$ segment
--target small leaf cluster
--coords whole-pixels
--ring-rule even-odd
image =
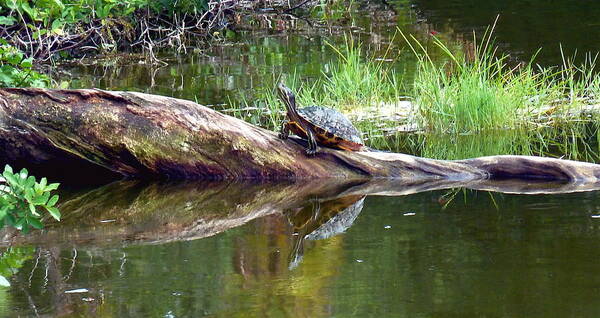
[[[8,44],[4,39],[0,39],[0,87],[20,87],[24,86],[33,87],[46,87],[49,85],[50,81],[49,77],[33,70],[33,58],[25,58],[23,52]]]
[[[34,39],[49,32],[56,35],[63,35],[65,27],[75,23],[82,22],[89,23],[91,19],[103,19],[111,17],[116,17],[127,16],[133,14],[135,10],[142,8],[148,4],[148,0],[0,0],[0,12],[2,15],[0,18],[0,24],[10,26],[24,22],[33,30],[41,34],[33,34]]]
[[[24,169],[17,173],[14,173],[12,168],[7,164],[0,180],[0,228],[6,225],[14,227],[27,233],[31,227],[38,229],[43,228],[42,220],[42,215],[38,208],[48,213],[55,219],[59,221],[61,216],[60,212],[55,206],[59,199],[59,195],[51,195],[51,191],[56,190],[60,183],[54,183],[48,184],[46,178],[42,178],[40,182],[36,182],[36,177],[28,175],[28,170]]]

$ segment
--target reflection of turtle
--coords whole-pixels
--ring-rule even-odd
[[[362,211],[364,200],[364,196],[358,195],[353,195],[323,202],[312,202],[306,206],[296,211],[292,211],[288,215],[288,219],[294,228],[294,242],[292,251],[290,257],[290,268],[295,268],[302,259],[304,239],[313,240],[327,239],[345,231],[351,226],[358,215]]]
[[[317,150],[317,144],[328,147],[351,151],[359,151],[363,149],[363,142],[359,132],[353,125],[348,118],[341,113],[333,109],[320,106],[311,106],[298,109],[295,100],[295,96],[290,89],[281,83],[278,87],[278,93],[280,97],[286,105],[288,120],[283,123],[279,138],[286,139],[289,135],[290,131],[299,136],[308,140],[308,147],[306,150],[307,155],[314,155]]]

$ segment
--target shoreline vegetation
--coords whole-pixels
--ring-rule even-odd
[[[42,1],[18,0],[0,0],[0,37],[9,45],[22,52],[26,57],[34,59],[38,62],[50,62],[63,58],[78,58],[90,54],[129,51],[141,48],[154,62],[159,61],[154,52],[160,48],[172,48],[180,52],[186,52],[191,44],[214,37],[218,31],[234,26],[242,14],[248,15],[255,12],[289,13],[308,4],[290,6],[289,2],[280,0],[253,1],[233,0],[184,0],[180,1],[164,0],[64,0]]]
[[[278,80],[284,80],[296,91],[300,105],[324,105],[341,110],[353,120],[371,147],[385,150],[402,151],[421,156],[442,159],[460,159],[500,154],[542,155],[597,162],[600,116],[600,79],[596,71],[597,55],[587,55],[584,62],[578,66],[563,54],[563,66],[545,68],[535,63],[535,57],[527,63],[511,61],[508,54],[499,53],[492,36],[495,23],[479,41],[474,33],[471,40],[461,46],[447,44],[432,34],[427,43],[398,29],[398,33],[416,59],[415,71],[407,81],[394,71],[390,63],[385,62],[402,53],[388,50],[383,57],[364,57],[361,45],[348,37],[344,48],[330,46],[338,55],[338,61],[319,79],[307,83],[294,75],[287,78],[278,78],[251,97],[241,96],[238,102],[229,101],[234,107],[227,110],[234,115],[266,128],[277,130],[285,115],[284,109],[272,88]]]

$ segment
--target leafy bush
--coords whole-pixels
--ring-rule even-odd
[[[46,75],[37,72],[33,70],[33,58],[25,58],[23,53],[14,47],[7,44],[4,40],[0,39],[0,87],[19,87],[23,86],[36,87],[48,87],[50,80]]]
[[[79,22],[88,22],[92,19],[102,19],[110,17],[118,17],[131,15],[137,9],[147,6],[148,0],[81,0],[77,1],[69,0],[0,0],[0,14],[4,15],[0,19],[0,25],[6,25],[10,26],[14,24],[21,23],[19,17],[33,24],[40,24],[45,28],[50,28],[50,30],[38,30],[41,32],[49,32],[61,33],[64,26]]]
[[[40,207],[51,215],[55,220],[60,220],[61,215],[59,211],[55,206],[59,199],[59,195],[51,195],[51,191],[56,190],[60,183],[54,183],[48,184],[46,178],[42,178],[38,183],[34,176],[29,176],[27,170],[23,169],[18,173],[13,173],[13,169],[7,164],[0,180],[0,228],[6,225],[12,226],[27,233],[31,227],[39,229],[43,228],[42,220],[42,214],[38,211],[38,207]]]

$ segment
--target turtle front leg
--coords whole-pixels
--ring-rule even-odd
[[[317,150],[317,144],[316,139],[314,133],[311,129],[307,129],[306,131],[307,133],[308,147],[306,150],[306,154],[309,156],[313,156],[316,154]]]
[[[279,134],[278,135],[279,138],[284,140],[288,138],[289,136],[290,131],[289,127],[289,123],[288,121],[284,121],[281,126],[281,129]]]

